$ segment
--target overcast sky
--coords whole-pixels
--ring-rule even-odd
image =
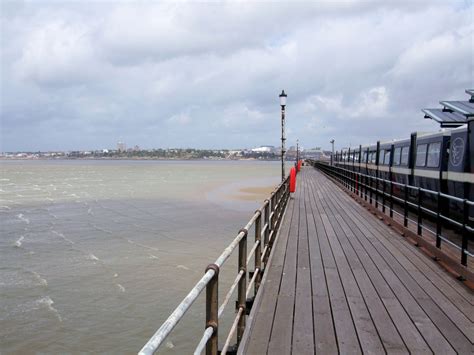
[[[468,99],[463,90],[474,86],[473,2],[469,0],[391,1],[353,1],[282,2],[274,3],[246,1],[232,2],[198,2],[26,1],[1,2],[1,151],[38,150],[64,150],[114,148],[120,139],[130,146],[138,145],[143,148],[174,147],[219,148],[242,148],[263,145],[279,145],[280,129],[279,94],[283,88],[288,93],[287,126],[288,145],[294,145],[298,137],[303,147],[330,147],[329,140],[335,138],[337,148],[396,138],[408,138],[411,131],[433,131],[439,129],[433,121],[423,119],[420,108],[439,107],[439,101],[447,99]]]

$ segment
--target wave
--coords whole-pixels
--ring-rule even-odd
[[[17,215],[17,218],[21,220],[27,224],[31,224],[30,223],[29,219],[25,218],[23,214],[21,214],[21,213]]]
[[[113,232],[105,229],[101,228],[94,224],[91,224],[92,227],[97,230],[100,231],[110,234],[113,234]]]
[[[87,256],[87,259],[95,261],[100,261],[100,259],[98,257],[91,253],[90,252]]]
[[[75,244],[73,241],[69,239],[63,234],[54,230],[51,230],[52,233],[58,236],[64,240],[72,245]]]
[[[135,242],[129,239],[127,239],[127,241],[128,243],[136,245],[146,249],[148,249],[156,251],[161,251],[158,248],[147,246],[140,243]]]
[[[189,268],[183,265],[177,265],[176,268],[186,270],[191,270]]]
[[[61,323],[63,321],[61,315],[60,315],[58,310],[52,306],[54,303],[54,301],[48,296],[46,296],[36,301],[36,304],[39,305],[45,305],[49,311],[51,311],[57,318]]]
[[[92,213],[92,208],[89,208],[87,212],[89,215],[94,215],[93,211]]]
[[[152,254],[149,254],[149,258],[152,259],[160,259],[158,257]]]
[[[22,245],[22,241],[24,240],[24,236],[20,236],[20,237],[14,244],[15,247],[20,248]]]
[[[47,280],[42,277],[41,276],[41,275],[34,271],[30,271],[30,272],[38,282],[39,282],[40,286],[44,286],[44,287],[48,286],[48,284]]]
[[[119,289],[121,292],[125,292],[126,291],[125,287],[124,287],[120,284],[117,283],[116,285]]]

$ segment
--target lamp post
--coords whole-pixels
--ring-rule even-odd
[[[334,153],[334,144],[335,140],[333,139],[329,142],[332,144],[332,148],[331,161],[331,166],[333,165],[333,161],[334,157],[333,159]]]
[[[284,131],[285,125],[285,112],[286,102],[287,96],[283,89],[280,95],[279,94],[280,99],[281,111],[281,169],[282,181],[284,181],[285,177],[285,165],[284,161],[285,149],[285,135]]]
[[[297,148],[296,155],[296,161],[298,164],[299,160],[299,141],[297,138],[296,150]]]

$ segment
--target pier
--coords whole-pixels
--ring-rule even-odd
[[[441,210],[431,211],[422,204],[396,197],[393,192],[396,183],[319,162],[310,162],[313,166],[306,164],[297,175],[296,192],[291,194],[289,178],[282,182],[214,263],[209,265],[201,279],[143,348],[139,354],[151,354],[156,351],[201,293],[206,290],[206,313],[202,338],[197,340],[194,354],[258,354],[415,353],[470,354],[474,352],[474,323],[473,262],[467,241],[472,240],[473,230],[467,217],[473,201],[461,200],[465,209],[464,222],[456,222],[462,233],[458,242],[453,242],[443,235],[440,221],[443,216]],[[229,290],[219,290],[219,272],[234,250],[238,250],[235,280]],[[218,321],[236,293],[235,308],[226,309],[236,314],[230,329],[222,329]],[[428,215],[438,216],[436,232],[430,230]],[[457,199],[437,192],[443,199]],[[425,194],[436,193],[428,190],[416,188]],[[423,213],[412,217],[412,210]],[[405,185],[405,191],[412,187]]]
[[[472,291],[445,271],[430,258],[358,203],[320,171],[312,167],[304,167],[298,176],[297,191],[289,201],[284,219],[262,283],[262,288],[255,301],[239,353],[248,354],[377,353],[472,353],[474,337],[474,299]]]

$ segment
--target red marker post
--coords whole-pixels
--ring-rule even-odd
[[[296,170],[293,166],[290,171],[290,193],[294,193],[296,189]]]

